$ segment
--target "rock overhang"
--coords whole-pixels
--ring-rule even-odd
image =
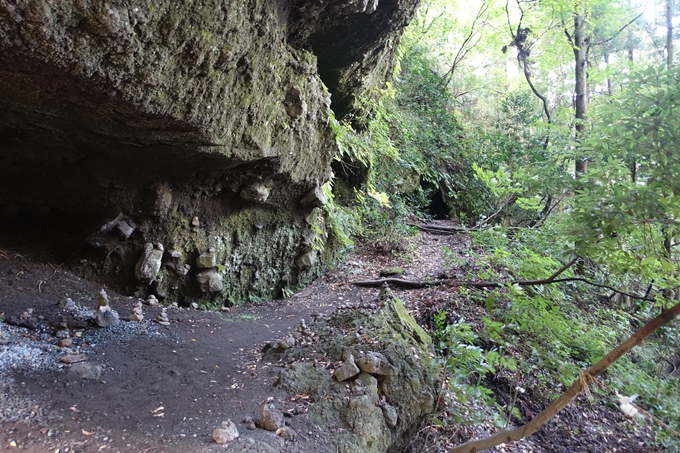
[[[203,219],[206,235],[193,241],[197,248],[210,246],[208,236],[232,234],[229,228],[246,228],[231,218],[247,209],[282,213],[275,229],[290,224],[296,234],[282,236],[277,246],[287,248],[288,267],[296,268],[295,257],[315,252],[305,245],[311,226],[304,220],[315,206],[299,202],[331,177],[330,164],[337,150],[329,123],[331,96],[340,111],[350,111],[352,98],[386,76],[400,30],[412,16],[416,1],[328,2],[325,15],[309,15],[309,1],[183,0],[140,5],[126,0],[99,2],[74,0],[58,2],[7,1],[0,3],[0,205],[4,219],[15,223],[21,235],[25,219],[64,230],[64,221],[75,245],[120,213],[134,217],[140,226],[131,240],[139,251],[147,241],[168,243],[190,230],[179,228],[196,214]],[[272,195],[266,203],[247,204],[239,194],[243,187],[257,181]],[[299,276],[273,274],[270,288],[298,284]],[[298,269],[293,274],[313,275],[314,270]],[[49,241],[64,235],[41,234]],[[268,228],[259,224],[249,235]],[[128,267],[136,258],[123,259]]]

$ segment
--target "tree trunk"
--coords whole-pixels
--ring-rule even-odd
[[[612,97],[613,93],[613,82],[611,76],[611,74],[609,74],[609,59],[610,55],[606,50],[604,53],[604,60],[606,69],[608,74],[607,75],[607,95]]]
[[[580,140],[585,130],[585,121],[587,105],[587,79],[586,48],[587,44],[585,27],[586,25],[585,17],[577,13],[574,17],[574,22],[573,49],[575,61],[575,98],[576,140]],[[587,161],[581,158],[577,158],[575,164],[575,174],[577,178],[586,173],[587,173]]]
[[[672,21],[673,13],[673,0],[666,0],[666,21],[667,35],[666,40],[667,56],[667,60],[666,62],[668,70],[673,66],[673,25]]]

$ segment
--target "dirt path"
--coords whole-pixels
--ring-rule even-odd
[[[214,312],[192,309],[168,309],[171,326],[161,326],[154,322],[131,323],[124,320],[120,326],[104,329],[86,327],[73,329],[75,347],[88,356],[87,362],[103,366],[100,380],[73,379],[58,361],[64,354],[58,350],[52,330],[61,319],[72,319],[58,304],[67,295],[81,305],[92,308],[100,288],[71,274],[14,254],[6,253],[0,261],[0,310],[7,319],[18,317],[31,307],[36,328],[29,330],[3,326],[10,338],[3,354],[8,358],[10,349],[43,356],[43,361],[21,356],[15,363],[4,363],[2,403],[4,407],[0,440],[0,450],[14,442],[24,451],[150,451],[178,452],[195,451],[224,451],[224,447],[212,443],[212,429],[228,418],[238,424],[243,448],[261,451],[263,444],[274,445],[277,451],[324,451],[318,447],[328,440],[304,415],[291,418],[289,424],[302,434],[295,444],[286,444],[274,434],[261,430],[248,430],[241,422],[246,416],[257,417],[261,402],[272,396],[280,407],[294,409],[295,404],[283,401],[284,396],[272,384],[282,364],[261,362],[260,350],[264,343],[278,339],[305,319],[311,322],[313,315],[329,313],[336,303],[358,300],[360,291],[334,281],[334,277],[322,278],[292,298],[232,308],[228,311]],[[108,292],[111,305],[124,319],[130,313],[136,300]],[[148,320],[154,320],[160,308],[144,306],[144,313]],[[48,346],[41,351],[37,345]]]
[[[153,321],[161,308],[144,306],[145,322],[139,323],[124,321],[118,327],[99,329],[83,324],[59,306],[59,301],[67,296],[83,307],[93,309],[100,287],[63,270],[58,265],[5,251],[0,252],[0,312],[9,320],[32,308],[34,329],[21,329],[0,322],[0,330],[8,334],[9,344],[0,347],[0,451],[55,452],[225,452],[336,452],[328,436],[305,415],[301,401],[286,401],[287,395],[272,386],[283,363],[263,361],[260,351],[265,343],[281,338],[304,319],[313,327],[314,316],[327,314],[339,305],[374,298],[379,290],[354,288],[350,281],[378,277],[381,269],[402,266],[404,279],[435,279],[442,271],[455,272],[446,265],[441,246],[449,246],[464,263],[471,243],[467,236],[433,236],[420,233],[411,252],[399,257],[379,253],[365,246],[337,268],[293,297],[214,312],[194,309],[168,309],[169,326],[161,326]],[[430,288],[414,291],[397,291],[424,325],[434,309],[465,310],[466,320],[482,317],[479,307],[466,307],[441,288]],[[87,363],[99,364],[103,370],[99,380],[74,379],[59,360],[64,354],[53,335],[54,326],[66,319],[76,348],[87,356]],[[278,407],[296,414],[286,420],[300,434],[296,442],[285,442],[273,433],[261,429],[249,430],[241,421],[246,417],[259,418],[258,408],[266,398],[273,398]],[[498,451],[592,451],[587,449],[557,449],[558,437],[540,435]],[[212,430],[228,418],[236,423],[241,437],[226,447],[212,443]],[[137,300],[108,291],[111,305],[126,320]],[[620,423],[621,417],[599,408],[597,412]],[[479,435],[491,425],[467,430],[468,435]],[[447,441],[435,441],[438,432],[433,432],[431,452]]]

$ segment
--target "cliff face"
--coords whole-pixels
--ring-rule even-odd
[[[82,272],[135,291],[139,284],[167,297],[225,298],[235,302],[254,297],[270,297],[312,278],[333,252],[324,216],[321,186],[331,178],[330,164],[336,149],[328,124],[331,103],[342,115],[351,109],[351,99],[373,85],[384,82],[401,29],[411,19],[417,0],[366,1],[182,0],[159,2],[64,0],[56,3],[37,0],[0,0],[0,202],[9,242],[37,236],[61,256],[77,251]],[[196,257],[208,253],[208,261],[196,262]],[[144,250],[149,243],[155,253]]]

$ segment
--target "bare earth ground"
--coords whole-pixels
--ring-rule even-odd
[[[0,310],[6,321],[18,317],[29,308],[33,308],[33,330],[0,323],[0,329],[9,336],[9,344],[0,346],[0,451],[54,452],[224,452],[238,447],[247,452],[335,452],[328,431],[321,430],[304,414],[305,399],[292,399],[272,385],[283,363],[266,363],[259,352],[265,343],[278,339],[305,319],[313,330],[314,315],[330,313],[336,305],[375,297],[378,290],[353,288],[352,280],[377,278],[380,270],[395,265],[404,268],[403,278],[414,279],[436,278],[441,272],[456,272],[446,267],[441,251],[444,244],[463,256],[471,241],[466,235],[433,236],[422,233],[416,238],[414,252],[399,257],[379,252],[380,247],[368,245],[361,248],[336,269],[288,299],[235,307],[219,312],[190,309],[167,309],[171,326],[161,326],[153,321],[161,309],[144,305],[145,322],[139,323],[124,321],[117,328],[97,329],[59,307],[58,302],[68,296],[83,308],[95,309],[99,285],[80,279],[47,259],[20,255],[5,248],[0,251]],[[494,450],[509,452],[657,452],[645,446],[652,433],[644,422],[632,420],[598,400],[592,405],[580,400],[533,436],[515,444],[499,446]],[[427,328],[434,310],[442,308],[454,319],[464,316],[469,323],[482,318],[483,308],[466,305],[452,296],[450,287],[395,292],[407,302],[417,320]],[[64,354],[53,335],[54,327],[62,320],[67,322],[77,350],[87,355],[88,361],[104,367],[100,380],[73,379],[59,360]],[[456,443],[494,431],[490,422],[446,428],[423,427],[421,441],[427,437],[427,446],[414,440],[414,451],[440,452]],[[258,417],[259,405],[270,397],[279,409],[289,411],[288,424],[300,434],[294,443],[261,429],[249,430],[241,421],[246,417]],[[211,430],[229,418],[238,425],[240,437],[226,447],[212,442]],[[113,308],[126,320],[137,300],[107,291]],[[525,401],[534,413],[539,413],[547,401]],[[509,384],[499,379],[495,391],[500,401]]]

